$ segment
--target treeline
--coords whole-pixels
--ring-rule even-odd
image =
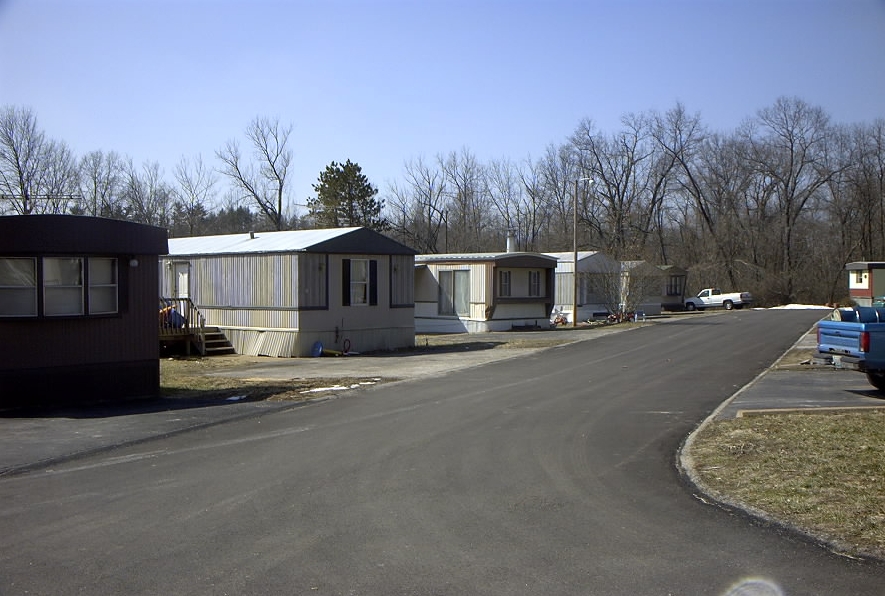
[[[545,148],[539,159],[480,161],[468,148],[407,161],[401,176],[375,199],[376,192],[355,164],[334,168],[334,184],[322,173],[306,216],[295,215],[291,198],[289,126],[258,117],[246,127],[244,145],[233,139],[215,153],[215,168],[198,159],[181,159],[168,180],[155,162],[137,166],[117,153],[96,151],[76,158],[64,143],[49,139],[39,128],[31,110],[7,106],[0,114],[0,191],[4,213],[77,213],[127,219],[168,228],[173,236],[316,227],[321,224],[369,225],[424,253],[502,251],[511,235],[520,251],[571,251],[576,233],[579,250],[599,250],[615,258],[676,265],[689,270],[689,290],[709,286],[751,291],[762,304],[844,301],[847,291],[844,264],[856,260],[885,260],[885,122],[834,124],[826,112],[797,98],[780,98],[729,132],[713,131],[680,104],[667,111],[625,115],[617,132],[599,131],[591,119],[579,122],[570,138]],[[350,176],[357,176],[363,190],[357,195],[348,194]]]

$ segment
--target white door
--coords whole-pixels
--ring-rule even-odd
[[[180,298],[189,298],[189,274],[190,264],[186,262],[177,262],[173,264],[174,269],[173,273],[174,293],[173,297]]]

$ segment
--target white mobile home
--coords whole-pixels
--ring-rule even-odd
[[[538,253],[506,252],[502,253],[472,253],[415,256],[415,331],[419,333],[449,333],[502,331],[520,327],[533,327],[548,326],[553,305],[555,282],[555,259]]]
[[[605,290],[620,273],[620,263],[598,251],[578,251],[578,278],[577,307],[578,321],[583,321],[606,317],[617,303],[605,294]],[[574,307],[574,252],[544,253],[556,260],[556,281],[555,310],[563,314],[571,323]]]
[[[304,357],[314,353],[318,343],[327,349],[338,351],[366,351],[414,346],[414,250],[368,228],[355,228],[266,232],[170,239],[168,256],[160,261],[160,290],[166,297],[190,299],[209,324],[222,330],[239,354],[285,357]]]

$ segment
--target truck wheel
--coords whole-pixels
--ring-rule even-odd
[[[732,310],[734,307],[733,302],[729,300],[727,300],[723,302],[723,307],[727,310]]]
[[[694,311],[696,307],[695,308],[695,304],[691,302],[685,304],[685,306],[687,311]]]
[[[885,371],[867,371],[867,376],[868,380],[875,388],[881,392],[885,392]]]

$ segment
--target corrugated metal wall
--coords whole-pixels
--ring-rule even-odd
[[[164,288],[171,286],[172,261],[190,261],[191,298],[204,315],[208,324],[222,329],[238,353],[286,357],[309,356],[312,345],[317,341],[339,351],[345,334],[353,345],[364,351],[410,346],[414,344],[414,255],[331,255],[311,253],[293,254],[254,254],[167,258],[161,270]],[[378,265],[378,305],[343,306],[342,301],[341,267],[343,260],[349,258],[376,260]]]
[[[298,305],[298,297],[295,290],[298,277],[298,255],[288,254],[274,255],[234,255],[208,256],[192,259],[191,278],[192,298],[196,304],[201,304],[240,307],[253,305],[290,307]],[[224,279],[224,283],[217,282]]]

